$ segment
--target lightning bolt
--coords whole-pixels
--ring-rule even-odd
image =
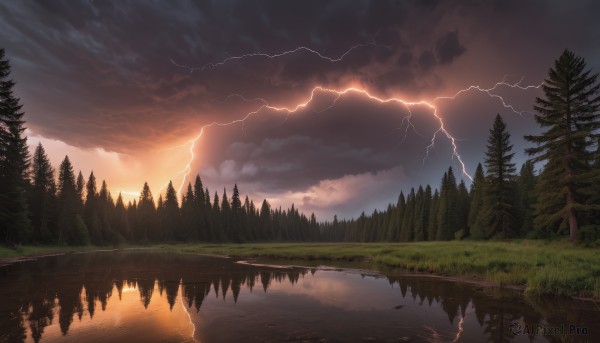
[[[304,100],[288,107],[270,105],[268,101],[262,98],[248,99],[238,94],[229,95],[239,97],[248,102],[257,101],[262,103],[257,109],[247,113],[240,119],[224,122],[212,122],[201,127],[199,132],[195,137],[188,141],[190,157],[184,168],[175,175],[175,177],[183,175],[182,181],[178,191],[180,194],[191,172],[191,166],[195,158],[194,150],[199,140],[203,135],[206,129],[216,126],[227,126],[241,123],[243,125],[246,120],[264,110],[268,110],[286,113],[286,119],[292,114],[309,106],[317,93],[334,94],[334,101],[325,110],[333,107],[342,96],[353,93],[375,102],[382,103],[396,103],[407,109],[409,114],[402,119],[407,121],[407,131],[409,126],[415,129],[410,120],[412,116],[411,108],[420,106],[428,108],[431,114],[440,125],[432,136],[430,144],[425,149],[424,164],[432,148],[433,150],[438,135],[445,135],[450,142],[452,149],[452,159],[456,158],[461,168],[461,174],[473,181],[458,150],[456,139],[447,129],[443,119],[439,114],[436,103],[445,100],[453,100],[464,93],[474,91],[482,93],[493,99],[499,100],[503,107],[521,116],[526,112],[518,110],[500,95],[493,92],[502,86],[522,90],[539,89],[543,84],[523,86],[522,79],[515,83],[508,83],[505,76],[501,81],[495,83],[492,87],[486,88],[476,85],[469,86],[458,91],[451,95],[436,97],[431,100],[408,100],[398,97],[379,97],[372,94],[366,89],[354,87],[350,87],[339,89],[316,86]]]
[[[418,135],[422,136],[411,122],[412,114],[411,108],[421,106],[429,108],[432,115],[439,124],[439,128],[435,131],[431,138],[430,144],[425,147],[425,155],[423,159],[423,164],[428,159],[430,150],[434,148],[437,137],[442,134],[450,141],[452,149],[452,159],[456,158],[460,165],[462,174],[472,181],[472,177],[468,172],[464,162],[458,151],[455,137],[446,129],[443,119],[438,113],[437,102],[445,100],[453,100],[464,93],[475,91],[482,93],[493,99],[499,100],[503,107],[521,116],[527,111],[519,111],[499,94],[493,92],[499,87],[503,86],[521,90],[528,90],[534,88],[539,89],[543,84],[522,86],[523,77],[517,82],[511,83],[506,80],[508,76],[504,76],[502,80],[487,88],[477,85],[471,85],[458,91],[451,95],[438,96],[430,100],[407,100],[397,97],[384,98],[373,95],[365,89],[353,87],[335,89],[318,86],[314,87],[306,100],[290,107],[271,106],[268,101],[262,98],[249,99],[239,94],[233,94],[225,98],[238,97],[247,102],[257,102],[262,103],[257,109],[248,113],[241,118],[227,122],[215,122],[202,126],[198,135],[183,145],[189,145],[190,158],[183,169],[178,172],[175,177],[183,176],[181,184],[178,191],[180,194],[191,171],[191,165],[195,157],[194,151],[199,139],[203,136],[205,129],[215,126],[227,126],[241,123],[244,131],[244,124],[246,119],[264,110],[269,110],[287,113],[281,124],[285,123],[291,114],[309,106],[317,92],[333,94],[335,97],[331,105],[317,112],[322,112],[334,107],[341,96],[350,93],[357,93],[373,101],[381,103],[388,103],[395,102],[405,107],[408,113],[402,120],[400,130],[406,124],[404,131],[404,136],[400,144],[406,139],[409,128]],[[300,52],[308,52],[326,61],[333,63],[341,61],[356,49],[367,47],[383,47],[389,49],[392,47],[376,43],[376,35],[370,43],[357,44],[351,47],[338,57],[332,57],[305,46],[301,46],[294,49],[272,54],[260,52],[249,53],[237,56],[231,56],[217,62],[211,62],[199,67],[195,67],[178,64],[171,58],[170,62],[177,67],[187,69],[192,73],[197,70],[203,71],[220,67],[230,62],[237,61],[252,57],[261,57],[273,59]]]
[[[352,52],[357,49],[365,47],[382,47],[388,49],[392,48],[389,46],[380,44],[373,42],[369,43],[365,43],[354,45],[337,58],[325,55],[318,51],[305,46],[301,46],[294,49],[274,54],[269,54],[261,52],[249,53],[237,56],[231,56],[218,62],[211,62],[199,67],[195,67],[178,64],[171,58],[170,62],[177,67],[189,70],[191,75],[196,70],[201,72],[209,69],[213,69],[227,64],[228,62],[237,61],[251,57],[263,57],[271,59],[275,59],[299,52],[303,51],[315,55],[321,59],[333,63],[340,62]]]

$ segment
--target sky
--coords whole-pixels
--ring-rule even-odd
[[[229,197],[234,184],[258,204],[265,198],[274,206],[295,206],[308,214],[314,212],[321,221],[337,217],[350,218],[379,209],[396,200],[400,192],[425,183],[438,188],[442,173],[450,166],[468,185],[478,163],[483,161],[487,136],[495,115],[500,114],[508,125],[518,166],[525,160],[523,135],[539,132],[532,107],[550,67],[566,47],[587,60],[589,68],[600,71],[600,2],[592,1],[207,1],[45,1],[0,1],[0,46],[10,60],[16,93],[24,106],[28,140],[32,150],[41,142],[55,167],[68,155],[76,171],[81,170],[86,179],[92,170],[99,181],[105,179],[114,196],[121,192],[126,200],[137,198],[146,180],[157,199],[170,180],[179,192],[198,174],[213,194],[226,188]]]

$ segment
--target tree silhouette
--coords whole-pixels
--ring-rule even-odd
[[[534,173],[534,164],[530,161],[526,161],[521,168],[517,180],[517,200],[516,198],[517,220],[515,226],[519,236],[526,236],[533,230],[533,221],[534,217],[533,213],[536,199],[535,196],[535,191],[536,177]]]
[[[511,153],[512,147],[510,143],[510,136],[500,115],[498,114],[495,119],[488,140],[485,163],[487,170],[487,185],[484,198],[484,206],[482,209],[483,221],[487,237],[491,237],[497,235],[502,238],[508,238],[513,232],[515,225],[515,209],[514,207],[515,195],[514,183],[515,179],[515,166],[512,162],[513,153]]]
[[[471,237],[478,239],[484,238],[484,229],[482,221],[483,219],[483,213],[482,209],[487,186],[482,166],[480,162],[477,166],[471,188],[471,199],[469,212],[467,220],[467,225],[468,225]]]
[[[32,158],[32,181],[30,201],[31,207],[33,233],[32,238],[34,242],[50,243],[52,239],[52,232],[55,231],[56,219],[56,184],[54,178],[54,171],[42,145],[39,143]]]
[[[569,50],[565,50],[555,63],[543,85],[544,98],[536,98],[536,111],[535,120],[545,131],[540,135],[525,136],[526,140],[533,142],[536,146],[527,150],[534,162],[545,161],[545,165],[536,188],[538,201],[536,206],[534,225],[539,230],[564,231],[568,226],[570,240],[575,240],[581,219],[586,212],[599,210],[600,206],[586,202],[593,190],[591,186],[600,181],[600,170],[592,168],[593,158],[591,147],[596,142],[592,139],[600,128],[600,100],[598,74],[593,74],[587,67],[585,59],[577,56]]]
[[[454,238],[454,233],[458,230],[457,209],[457,191],[456,180],[451,166],[445,174],[442,179],[440,194],[440,198],[438,206],[437,226],[436,239],[439,240],[449,240]]]
[[[9,78],[10,74],[10,64],[6,58],[4,49],[0,49],[0,242],[23,243],[30,241],[32,231],[26,193],[29,187],[29,154],[27,144],[27,138],[23,134],[25,130],[21,101],[13,95],[13,89],[15,82]]]
[[[74,175],[72,166],[67,155],[65,158],[61,164],[59,170],[59,188],[58,203],[59,213],[56,237],[57,242],[61,244],[81,245],[90,243],[89,233],[82,217],[79,196],[76,188]]]
[[[98,197],[95,177],[92,170],[86,184],[86,198],[84,208],[84,221],[89,231],[90,239],[93,244],[103,244],[102,233],[102,226],[98,212]]]
[[[164,205],[164,215],[162,229],[161,227],[162,233],[157,237],[159,241],[169,241],[174,238],[178,240],[186,240],[186,233],[184,232],[179,220],[180,216],[177,195],[171,181],[170,181],[167,187]]]
[[[147,182],[145,182],[141,193],[139,199],[136,210],[136,217],[134,233],[134,237],[137,242],[147,242],[149,238],[149,233],[154,233],[156,226],[156,209],[152,194]]]

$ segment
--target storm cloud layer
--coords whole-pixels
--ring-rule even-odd
[[[315,86],[340,90],[354,86],[382,98],[401,97],[412,101],[453,94],[470,85],[489,87],[502,80],[530,85],[541,83],[553,61],[566,47],[585,57],[592,68],[600,71],[600,25],[596,18],[600,5],[593,1],[564,2],[558,1],[189,1],[16,1],[0,3],[0,44],[10,58],[18,95],[24,104],[31,141],[54,141],[53,162],[62,159],[66,147],[90,152],[74,162],[77,168],[101,170],[114,191],[136,189],[147,179],[156,192],[170,179],[180,183],[184,174],[179,173],[190,157],[190,140],[198,135],[202,126],[215,122],[226,123],[255,112],[244,123],[206,128],[193,149],[192,174],[199,173],[212,191],[237,182],[243,191],[285,206],[293,202],[304,210],[329,218],[335,213],[348,217],[382,207],[396,198],[399,191],[423,183],[437,184],[440,174],[450,165],[461,168],[445,135],[438,133],[428,157],[426,148],[440,124],[428,106],[408,107],[398,103],[380,104],[355,91],[339,97],[332,93],[316,92],[311,102],[292,114],[262,107],[266,105],[291,108],[309,99]],[[513,137],[518,160],[524,160],[522,135],[536,129],[530,110],[539,90],[518,91],[500,85],[493,94],[502,94],[520,113],[509,110],[497,99],[478,91],[465,92],[454,100],[439,100],[435,104],[447,130],[452,134],[469,173],[483,157],[484,144],[495,113],[503,114]]]

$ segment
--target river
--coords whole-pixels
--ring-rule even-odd
[[[354,269],[259,266],[242,263],[233,259],[198,255],[136,251],[111,251],[60,255],[27,260],[0,267],[0,342],[324,342],[598,342],[600,338],[600,307],[598,303],[557,298],[527,299],[518,292],[491,288],[428,276],[391,274]]]

